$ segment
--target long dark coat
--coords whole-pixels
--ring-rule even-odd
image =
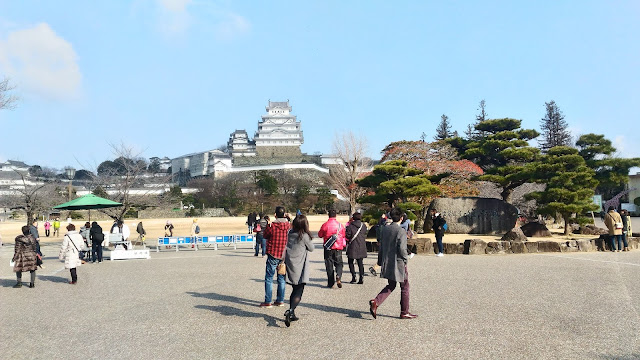
[[[347,244],[348,244],[346,253],[348,258],[353,259],[361,259],[367,257],[366,241],[366,237],[368,230],[366,225],[359,220],[355,220],[348,225],[345,230],[345,235],[348,240]],[[358,234],[358,230],[362,225],[362,228]],[[358,236],[354,238],[357,232]]]
[[[378,257],[378,262],[381,266],[381,277],[390,280],[398,282],[404,282],[405,268],[408,259],[407,244],[407,236],[405,231],[397,223],[393,223],[382,228],[379,240],[380,241]]]
[[[18,235],[15,240],[15,244],[13,260],[15,262],[13,270],[15,272],[23,272],[35,270],[37,269],[36,246],[36,240],[30,235]]]

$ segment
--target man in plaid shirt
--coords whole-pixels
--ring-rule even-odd
[[[283,254],[287,244],[288,238],[288,234],[290,227],[290,220],[288,214],[285,214],[285,209],[281,206],[277,206],[275,212],[276,219],[264,230],[263,236],[267,239],[267,253],[268,257],[266,261],[265,290],[265,298],[264,302],[260,304],[261,307],[284,306],[285,286],[285,276],[277,274],[277,294],[275,303],[271,304],[272,296],[272,287],[273,277],[276,273],[276,267],[283,260]]]

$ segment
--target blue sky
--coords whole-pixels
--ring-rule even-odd
[[[539,129],[545,102],[555,99],[575,135],[591,132],[602,133],[615,143],[621,156],[640,156],[637,143],[640,115],[640,1],[211,1],[165,0],[111,1],[0,1],[0,76],[10,77],[21,99],[14,111],[0,111],[0,157],[59,168],[65,166],[92,167],[113,156],[109,144],[124,143],[135,147],[142,156],[175,156],[219,147],[235,129],[245,129],[252,135],[268,101],[289,100],[305,134],[304,153],[329,152],[334,133],[351,130],[368,138],[372,157],[379,158],[379,151],[389,142],[403,139],[417,140],[424,131],[432,139],[441,114],[449,116],[455,130],[462,132],[475,117],[479,101],[485,99],[490,118],[521,118],[525,127]]]

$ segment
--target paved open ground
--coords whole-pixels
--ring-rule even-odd
[[[421,316],[413,320],[399,320],[399,290],[379,308],[378,320],[373,320],[368,311],[368,302],[384,285],[383,279],[367,276],[364,285],[345,284],[343,289],[326,289],[322,252],[318,248],[312,255],[312,275],[297,313],[302,319],[286,329],[283,320],[284,308],[263,309],[258,307],[263,298],[264,259],[254,257],[251,249],[190,250],[153,252],[151,260],[106,261],[101,264],[88,264],[78,268],[79,284],[67,285],[69,273],[57,259],[58,248],[52,244],[44,246],[45,270],[39,270],[36,288],[13,289],[14,276],[8,263],[14,248],[5,245],[0,251],[0,305],[0,359],[72,359],[105,358],[179,359],[187,358],[264,359],[334,358],[532,359],[640,359],[640,286],[640,252],[502,255],[484,256],[451,255],[440,258],[433,256],[416,256],[410,262],[411,310]],[[375,261],[371,253],[365,263],[367,267]]]

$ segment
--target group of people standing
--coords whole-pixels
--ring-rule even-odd
[[[275,219],[269,225],[268,221],[260,224],[260,236],[266,240],[265,297],[260,307],[270,308],[274,306],[283,307],[286,281],[293,287],[289,300],[289,309],[284,312],[286,326],[299,319],[295,311],[301,300],[305,286],[309,279],[310,270],[308,253],[314,251],[308,220],[304,214],[298,213],[293,220],[281,205],[275,209]],[[324,256],[328,288],[342,288],[343,258],[342,252],[346,249],[351,279],[350,283],[364,284],[364,268],[363,259],[367,257],[366,240],[368,230],[360,212],[354,213],[347,224],[343,225],[336,219],[336,210],[329,210],[329,218],[321,227],[317,235],[323,239]],[[409,312],[409,286],[407,266],[409,255],[407,248],[407,231],[401,227],[402,212],[398,209],[392,209],[390,215],[392,222],[379,232],[380,248],[377,261],[381,269],[381,277],[388,279],[388,285],[369,303],[372,316],[377,318],[377,308],[395,288],[398,282],[402,290],[401,310],[400,317],[404,319],[411,319],[418,316]],[[274,275],[277,277],[276,300],[272,303]],[[358,267],[358,278],[355,269],[356,263]],[[256,257],[258,252],[256,245]]]
[[[629,251],[627,236],[628,237],[632,235],[631,218],[627,210],[624,210],[620,213],[616,212],[614,207],[609,207],[607,212],[604,216],[604,222],[609,234],[609,244],[611,251],[616,252],[625,251]]]

